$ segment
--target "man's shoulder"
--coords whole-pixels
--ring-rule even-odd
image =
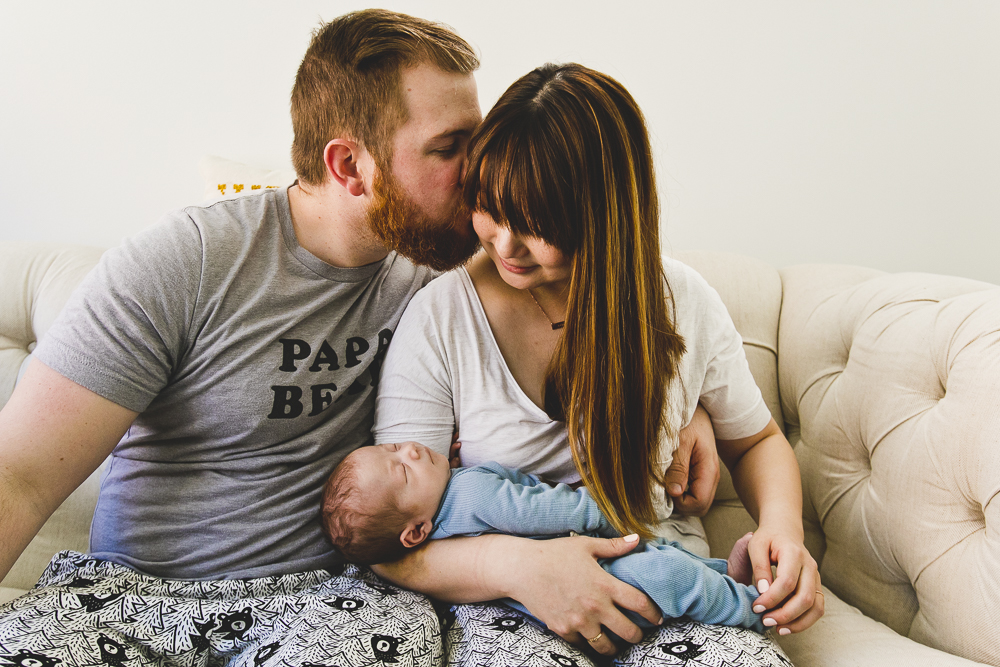
[[[187,219],[200,233],[202,237],[210,241],[224,241],[246,238],[258,234],[262,226],[273,225],[276,231],[280,231],[282,207],[287,208],[287,195],[281,190],[269,190],[258,194],[253,194],[205,205],[191,205],[172,213],[167,217]]]

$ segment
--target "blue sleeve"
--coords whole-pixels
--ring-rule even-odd
[[[460,470],[453,475],[435,521],[431,540],[456,535],[477,535],[488,532],[495,532],[523,536],[542,536],[566,534],[571,531],[612,536],[619,535],[608,523],[596,504],[584,490],[575,490],[564,484],[553,486],[540,482],[537,478],[493,464]]]
[[[759,594],[754,587],[741,584],[718,571],[721,567],[694,556],[663,541],[646,543],[641,550],[616,559],[608,559],[601,562],[602,567],[617,578],[642,590],[656,603],[665,617],[674,618],[685,616],[704,623],[751,628],[759,632],[764,632],[761,615],[753,612],[752,606]]]

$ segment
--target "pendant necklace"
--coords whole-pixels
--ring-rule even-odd
[[[549,322],[552,330],[557,330],[562,329],[565,325],[565,320],[557,322],[553,322],[544,309],[540,305],[537,300],[532,293],[530,288],[527,289],[528,293],[532,300],[545,317]]]

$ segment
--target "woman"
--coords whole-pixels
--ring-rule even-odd
[[[759,522],[749,548],[767,624],[784,633],[805,629],[823,614],[819,575],[802,542],[800,481],[793,452],[768,412],[746,364],[740,340],[717,294],[692,270],[675,261],[661,261],[658,233],[659,214],[650,148],[642,114],[627,91],[610,77],[573,64],[538,68],[513,84],[490,112],[471,141],[465,192],[484,251],[465,268],[437,279],[415,297],[401,321],[388,354],[380,385],[375,430],[376,442],[418,441],[444,452],[456,425],[461,435],[463,464],[492,460],[561,482],[583,482],[622,535],[690,533],[673,517],[662,484],[681,427],[691,420],[700,401],[714,419],[719,451],[748,510]],[[398,565],[378,569],[385,577],[453,601],[492,599],[497,591],[518,599],[565,639],[585,639],[600,653],[614,652],[605,629],[632,640],[637,636],[598,601],[578,613],[532,608],[534,571],[522,571],[529,583],[500,583],[466,558],[500,558],[501,546],[484,547],[434,546]],[[455,558],[462,560],[462,580],[449,583],[441,568]],[[507,542],[502,548],[523,551],[548,548]]]

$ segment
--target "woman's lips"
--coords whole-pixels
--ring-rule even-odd
[[[522,274],[526,273],[530,271],[534,268],[533,266],[523,267],[516,266],[509,264],[501,258],[498,258],[502,266],[506,271],[517,274]]]

